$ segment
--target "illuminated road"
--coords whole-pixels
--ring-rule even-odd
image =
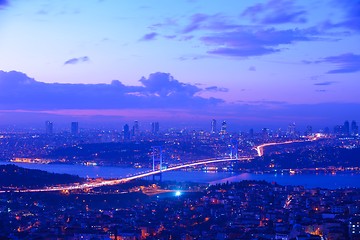
[[[318,140],[323,137],[321,134],[315,134],[314,136],[307,138],[309,139],[301,140],[293,140],[282,142],[265,143],[257,146],[254,148],[257,152],[257,155],[261,157],[264,153],[264,147],[279,145],[291,144],[294,143],[305,142],[314,141]]]
[[[279,145],[289,144],[299,142],[304,142],[309,140],[294,140],[292,141],[281,142],[265,143],[260,145],[256,147],[255,148],[256,152],[257,151],[258,156],[262,157],[264,153],[263,150],[264,152],[264,147]]]
[[[169,167],[165,169],[159,170],[142,172],[119,179],[111,180],[95,180],[95,181],[82,184],[75,184],[63,186],[57,186],[45,188],[35,189],[24,189],[14,190],[0,191],[0,193],[10,192],[42,192],[65,191],[96,188],[98,187],[115,185],[127,182],[133,180],[151,176],[158,174],[161,172],[166,172],[180,169],[190,167],[207,164],[231,161],[247,161],[253,159],[252,157],[241,157],[236,159],[229,158],[217,159],[213,158],[209,159],[204,159],[183,164],[175,165]],[[263,151],[264,147],[278,145],[289,144],[299,142],[313,141],[318,139],[321,137],[317,135],[311,139],[303,140],[295,140],[283,142],[266,143],[255,147],[255,149],[257,152],[258,156],[263,156]]]
[[[244,158],[232,159],[228,158],[220,159],[205,159],[184,164],[175,165],[162,170],[162,171],[158,170],[152,171],[142,172],[129,176],[120,179],[110,180],[102,180],[88,183],[63,186],[59,186],[46,188],[34,189],[11,190],[11,192],[45,192],[62,191],[66,191],[84,189],[95,188],[105,186],[115,185],[127,182],[133,180],[142,178],[147,177],[158,174],[161,172],[166,172],[180,169],[190,167],[207,164],[231,161],[241,161],[253,159],[248,157],[242,157]],[[9,191],[0,191],[0,193],[10,192]]]

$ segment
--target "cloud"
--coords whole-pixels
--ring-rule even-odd
[[[174,27],[178,25],[177,20],[176,20],[173,18],[166,18],[163,22],[159,22],[151,25],[150,24],[149,29],[154,30],[156,30],[160,28],[167,27]]]
[[[86,62],[90,61],[89,57],[85,56],[77,58],[74,58],[70,59],[64,62],[64,65],[72,64],[76,64],[84,62]]]
[[[343,14],[342,18],[339,22],[333,23],[331,21],[327,21],[324,23],[324,27],[331,29],[332,28],[345,28],[359,32],[360,30],[360,0],[351,0],[347,1],[339,0],[333,0],[336,4],[337,10],[342,10]]]
[[[193,15],[192,15],[188,24],[181,30],[179,31],[183,34],[187,34],[202,30],[219,31],[225,31],[239,28],[242,25],[232,23],[227,17],[221,14],[217,14],[211,15],[198,13]]]
[[[307,64],[312,64],[329,63],[333,64],[337,66],[337,69],[335,69],[331,70],[325,73],[330,74],[352,73],[360,71],[360,55],[358,54],[349,53],[345,53],[335,56],[331,56],[327,57],[314,61],[303,60],[302,63]],[[313,76],[312,79],[315,80],[319,77],[317,76]]]
[[[157,33],[153,32],[152,33],[146,34],[139,40],[142,41],[148,41],[155,40],[155,39],[158,35]]]
[[[168,73],[153,73],[147,78],[143,77],[138,81],[143,85],[139,86],[127,86],[117,80],[112,81],[111,84],[73,84],[49,83],[39,82],[29,77],[23,73],[14,71],[8,72],[0,71],[0,109],[46,110],[63,109],[142,109],[150,108],[155,109],[187,108],[191,109],[204,107],[218,104],[224,102],[220,99],[214,98],[204,98],[196,95],[204,90],[194,85],[183,83],[175,79]]]
[[[283,101],[274,101],[263,99],[262,100],[252,101],[238,101],[238,103],[249,105],[260,106],[266,107],[273,106],[283,106],[287,105],[287,102]]]
[[[327,82],[314,83],[315,86],[328,86],[333,84],[337,82],[329,81],[325,81]]]
[[[313,63],[330,63],[334,64],[339,68],[326,72],[330,74],[351,73],[360,71],[360,55],[355,54],[351,53],[347,53],[339,55],[326,57],[322,59],[315,62]]]
[[[72,121],[75,117],[81,121],[103,123],[107,121],[113,124],[122,119],[132,120],[139,119],[146,121],[153,119],[160,119],[162,123],[168,121],[172,127],[182,122],[191,122],[192,126],[199,124],[206,127],[212,118],[225,119],[234,130],[234,124],[239,124],[242,130],[245,126],[261,128],[285,126],[290,122],[296,121],[300,125],[316,124],[321,126],[325,123],[330,124],[336,124],[336,122],[342,122],[346,119],[360,119],[360,104],[352,103],[295,104],[270,100],[263,100],[247,102],[226,103],[220,99],[199,97],[199,94],[204,91],[219,90],[224,90],[216,86],[211,86],[207,89],[200,86],[181,82],[173,77],[168,73],[154,73],[140,79],[141,86],[128,86],[115,79],[109,84],[67,84],[38,82],[23,73],[14,71],[8,72],[0,71],[0,124],[5,121],[9,123],[31,121],[42,122],[48,119],[59,121],[66,118],[67,122]],[[319,94],[327,91],[323,89],[318,89]]]
[[[208,51],[208,53],[212,54],[228,56],[239,57],[259,56],[278,52],[282,50],[280,45],[291,44],[300,41],[307,41],[316,40],[315,34],[310,31],[297,29],[285,30],[277,30],[273,28],[265,29],[259,29],[241,28],[233,31],[221,33],[217,33],[200,38],[204,43],[211,46],[217,46],[213,49]]]
[[[186,25],[181,25],[179,21],[174,24],[154,24],[149,27],[161,31],[157,28],[164,28],[160,30],[167,33],[163,36],[170,36],[170,39],[180,41],[198,41],[210,47],[205,53],[212,55],[230,57],[247,57],[267,55],[283,51],[287,46],[298,42],[328,40],[332,40],[319,27],[297,28],[277,28],[259,24],[253,25],[244,25],[238,20],[233,19],[220,13],[214,14],[209,14],[197,13],[190,16]],[[247,9],[243,12],[243,16],[248,16],[263,24],[298,23],[306,22],[305,16],[307,12],[301,8],[294,5],[293,1],[285,0],[272,0],[265,4],[257,4]]]
[[[206,20],[210,18],[208,15],[204,14],[196,14],[191,17],[190,25],[189,23],[183,30],[182,33],[188,33],[192,32],[201,28],[202,22],[203,24]]]
[[[214,92],[228,92],[229,90],[228,88],[224,88],[215,86],[209,86],[211,87],[207,87],[203,90],[207,91]]]
[[[330,74],[343,73],[351,73],[360,71],[360,55],[358,55],[351,53],[347,53],[341,55],[328,57],[324,58],[323,62],[327,62],[336,64],[340,68],[333,70],[326,72]]]
[[[179,81],[174,79],[169,73],[164,73],[158,72],[152,74],[147,78],[144,77],[139,80],[145,87],[147,93],[162,97],[179,95],[184,96],[193,96],[197,93],[201,91],[201,89],[194,85],[179,82]]]
[[[250,71],[256,71],[256,67],[252,66],[251,66],[247,69]]]
[[[252,21],[256,23],[267,24],[274,24],[297,23],[304,23],[307,21],[306,16],[307,12],[301,8],[294,5],[294,1],[284,0],[272,0],[267,3],[260,3],[253,6],[249,7],[243,12],[241,16],[246,17],[250,17]]]

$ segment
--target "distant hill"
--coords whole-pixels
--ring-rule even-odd
[[[78,182],[83,182],[86,180],[77,176],[66,174],[62,174],[50,173],[45,171],[22,168],[14,165],[8,164],[10,165],[0,165],[0,189],[12,187],[27,188],[32,188],[49,186],[59,184],[64,184]]]

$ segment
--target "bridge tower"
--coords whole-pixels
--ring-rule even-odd
[[[234,138],[233,137],[230,141],[229,147],[230,149],[230,154],[229,154],[231,159],[238,159],[238,140]]]
[[[158,170],[160,170],[160,173],[155,175],[153,175],[153,180],[155,180],[155,176],[158,175],[160,179],[161,182],[162,178],[162,164],[163,160],[162,151],[162,147],[160,146],[153,146],[152,148],[153,152],[152,153],[153,167],[153,171]],[[157,163],[159,167],[157,170]]]

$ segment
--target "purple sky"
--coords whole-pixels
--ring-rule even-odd
[[[112,0],[62,1],[32,0],[0,0],[0,125],[42,123],[46,120],[60,122],[77,121],[102,124],[115,123],[120,125],[137,119],[145,124],[154,121],[177,125],[209,127],[211,119],[225,120],[243,130],[250,127],[286,127],[288,123],[295,122],[300,126],[313,125],[319,127],[340,124],[346,120],[360,120],[360,99],[358,95],[360,84],[360,0],[327,0],[299,1],[274,0],[266,1],[246,1],[230,0],[226,1],[188,0],[177,1],[157,0],[121,1]]]

